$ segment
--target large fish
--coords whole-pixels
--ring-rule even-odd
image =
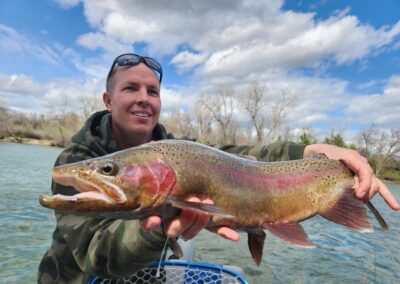
[[[179,213],[175,208],[185,208],[208,213],[213,216],[209,226],[224,225],[248,232],[248,245],[254,260],[258,266],[261,260],[266,230],[278,237],[298,246],[313,247],[313,244],[299,223],[318,214],[333,222],[361,231],[372,230],[372,225],[367,216],[364,203],[355,198],[352,187],[354,183],[353,173],[341,162],[321,156],[306,159],[280,162],[261,162],[227,153],[199,143],[177,140],[163,140],[142,145],[97,158],[60,166],[54,168],[52,174],[55,181],[61,184],[74,187],[80,192],[72,196],[55,195],[51,196],[41,195],[40,202],[43,206],[62,211],[126,219],[136,219],[157,213],[166,219]],[[213,200],[214,205],[185,201],[190,196]],[[376,210],[374,213],[382,227],[386,230],[387,226]],[[375,210],[369,202],[368,207]]]

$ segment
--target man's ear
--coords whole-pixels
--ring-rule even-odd
[[[108,110],[109,111],[111,112],[112,111],[111,96],[109,92],[104,92],[103,95],[103,101]]]

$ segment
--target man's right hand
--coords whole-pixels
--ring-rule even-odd
[[[168,237],[172,238],[182,236],[186,240],[194,238],[208,223],[210,219],[210,215],[206,213],[195,212],[191,210],[187,209],[182,209],[181,213],[176,217],[170,220],[164,225],[164,229]],[[236,231],[228,227],[224,226],[218,226],[220,227],[205,228],[210,231],[224,238],[235,242],[239,240],[240,236]],[[146,218],[140,221],[142,229],[146,231],[150,231],[161,225],[161,217],[153,215]],[[205,200],[201,200],[195,197],[192,197],[187,200],[193,202],[200,202],[208,204],[214,204],[211,200],[207,199]]]

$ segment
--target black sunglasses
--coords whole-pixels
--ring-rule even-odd
[[[126,53],[128,54],[123,54],[116,57],[112,64],[112,65],[107,77],[107,84],[116,66],[133,66],[138,64],[142,62],[149,67],[154,70],[159,74],[159,82],[161,83],[163,74],[161,64],[154,59],[153,58],[137,55],[138,54]]]

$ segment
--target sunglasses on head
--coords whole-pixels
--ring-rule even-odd
[[[154,59],[153,58],[137,55],[138,54],[126,53],[128,54],[123,54],[116,57],[112,64],[112,65],[107,77],[107,84],[116,66],[132,66],[136,65],[140,63],[143,63],[149,67],[157,72],[159,76],[159,81],[161,84],[162,78],[162,69],[161,64]]]

